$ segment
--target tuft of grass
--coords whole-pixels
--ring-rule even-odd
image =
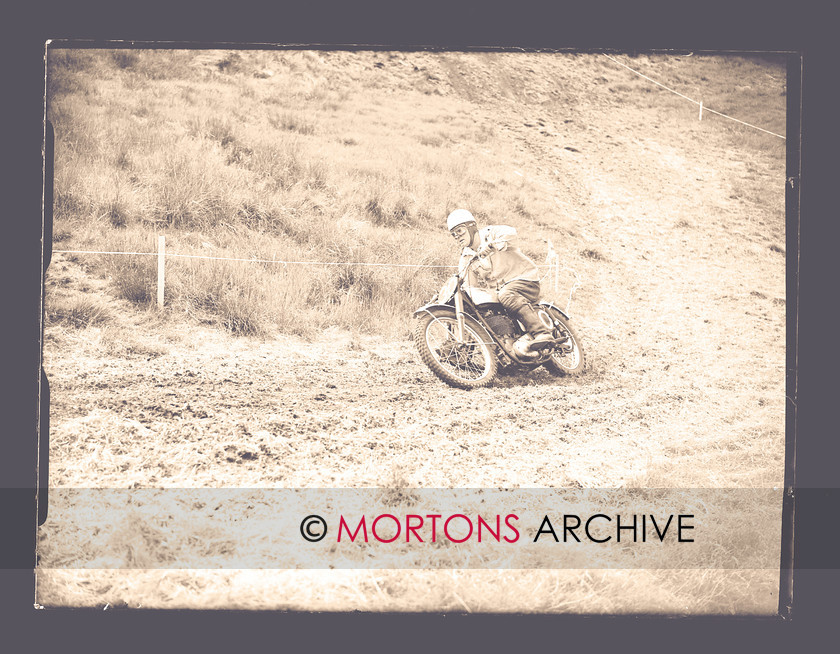
[[[188,151],[177,154],[167,154],[161,163],[161,175],[155,178],[152,187],[152,206],[146,217],[148,221],[154,224],[178,228],[206,228],[216,224],[231,214],[228,198],[220,184],[224,177],[212,159],[193,158]]]
[[[243,68],[244,64],[242,56],[238,53],[234,51],[229,52],[222,58],[216,62],[216,68],[223,73],[233,73],[240,72]]]
[[[111,59],[118,69],[127,69],[135,67],[138,64],[140,57],[137,52],[130,50],[118,50],[110,52]]]
[[[382,285],[375,270],[365,266],[341,266],[334,278],[334,287],[336,292],[334,301],[344,296],[353,296],[362,303],[368,303],[381,296]]]
[[[72,232],[68,229],[64,228],[60,228],[53,231],[53,238],[52,236],[53,243],[58,243],[66,241],[72,238]]]
[[[196,137],[205,138],[218,143],[223,147],[230,145],[237,140],[234,125],[227,117],[212,115],[208,116],[191,117],[187,122],[187,126],[190,134]]]
[[[444,140],[440,135],[421,135],[418,140],[420,144],[425,146],[438,148],[437,147],[443,146]]]
[[[321,189],[326,187],[329,174],[325,162],[317,157],[306,157],[299,143],[294,140],[280,140],[255,143],[246,159],[242,160],[243,165],[267,182],[271,189],[277,191],[288,191],[297,186],[307,189]]]
[[[149,305],[156,293],[156,263],[154,258],[150,256],[137,256],[107,255],[104,264],[116,290],[117,296],[138,305]]]
[[[85,328],[92,325],[97,325],[109,322],[113,317],[113,312],[104,301],[94,296],[78,295],[72,297],[60,296],[50,296],[45,310],[47,323],[56,323],[75,328]]]
[[[534,217],[530,209],[528,200],[520,196],[514,201],[512,209],[515,213],[524,218],[532,218]]]
[[[117,296],[137,305],[148,306],[156,295],[157,273],[156,256],[147,255],[118,255],[104,255],[93,264],[110,282]],[[154,252],[153,238],[145,234],[128,231],[112,232],[105,246],[110,252]]]
[[[272,313],[275,304],[268,295],[265,283],[265,274],[249,270],[247,265],[229,265],[225,262],[188,261],[170,265],[172,282],[169,288],[169,302],[195,316],[203,322],[216,324],[235,335],[247,335],[266,336],[272,331],[274,324]]]
[[[115,228],[125,228],[128,223],[128,212],[124,203],[118,197],[110,200],[101,207],[102,212],[110,224]]]
[[[607,258],[599,250],[592,248],[586,248],[579,253],[583,257],[594,260],[604,260]]]
[[[119,169],[126,170],[130,169],[132,164],[130,156],[127,148],[124,147],[119,149],[114,159],[114,166]]]
[[[392,228],[409,226],[417,223],[412,211],[410,200],[402,195],[392,198],[386,197],[382,192],[378,192],[366,202],[364,209],[365,213],[375,225]]]
[[[269,115],[269,123],[275,128],[307,135],[311,135],[315,133],[315,127],[314,123],[303,119],[299,116],[291,112],[286,112],[280,115]]]

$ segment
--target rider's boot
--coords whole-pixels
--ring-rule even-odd
[[[530,345],[533,338],[530,333],[525,333],[513,343],[513,350],[520,356],[525,358],[535,356],[535,353],[530,352]]]
[[[545,331],[534,335],[531,340],[531,346],[536,345],[534,344],[542,343],[554,340],[552,333],[547,331]]]

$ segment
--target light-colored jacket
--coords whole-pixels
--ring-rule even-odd
[[[516,246],[516,229],[510,226],[498,225],[485,227],[479,231],[480,241],[479,251],[488,250],[489,254],[481,259],[469,273],[467,283],[471,286],[494,286],[498,288],[511,281],[518,279],[538,282],[540,278],[537,265]],[[474,253],[473,249],[465,248],[459,262],[459,270],[462,271]]]

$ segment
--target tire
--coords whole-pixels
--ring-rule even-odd
[[[483,329],[472,320],[465,318],[464,331],[465,343],[459,344],[453,337],[458,324],[454,314],[439,310],[434,312],[428,311],[420,316],[414,331],[414,341],[422,360],[437,377],[449,385],[458,388],[469,390],[486,386],[491,383],[497,374],[498,363],[491,344]]]
[[[559,376],[577,376],[584,372],[586,365],[585,356],[580,339],[565,317],[556,309],[552,307],[543,306],[542,308],[549,314],[555,324],[553,333],[555,338],[567,335],[573,349],[559,353],[552,353],[551,357],[543,364],[553,374]]]

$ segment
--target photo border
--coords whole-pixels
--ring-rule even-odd
[[[795,632],[804,636],[804,628],[813,618],[828,617],[829,595],[819,592],[826,580],[837,581],[836,561],[833,552],[837,527],[825,524],[827,516],[837,513],[837,474],[833,464],[837,459],[837,441],[824,435],[831,424],[826,409],[831,398],[832,362],[831,353],[837,350],[827,339],[829,327],[821,321],[826,289],[819,286],[822,278],[836,279],[836,265],[831,258],[837,227],[827,223],[825,212],[834,208],[828,189],[835,183],[830,174],[832,158],[821,132],[830,133],[828,104],[821,107],[819,97],[825,98],[833,76],[833,69],[826,63],[828,46],[810,41],[801,26],[797,29],[789,14],[779,16],[770,35],[757,36],[748,30],[753,16],[739,13],[733,21],[729,12],[722,37],[716,32],[717,44],[748,41],[747,48],[756,48],[756,39],[765,41],[759,49],[773,50],[790,48],[803,53],[804,122],[801,211],[804,217],[802,239],[796,251],[800,256],[795,284],[806,282],[799,295],[803,308],[796,316],[797,326],[808,327],[810,340],[793,344],[797,349],[793,374],[795,394],[788,392],[789,400],[794,403],[799,436],[796,440],[794,462],[786,463],[786,487],[795,470],[796,497],[791,499],[796,508],[794,550],[797,566],[792,572],[795,595],[793,624],[804,625]],[[4,558],[19,564],[7,567],[3,574],[16,578],[3,589],[14,591],[31,587],[31,570],[14,569],[33,558],[26,544],[34,546],[32,480],[33,447],[30,438],[33,408],[32,376],[38,377],[38,368],[31,365],[39,343],[33,337],[34,302],[32,292],[41,273],[37,253],[41,238],[32,225],[18,218],[20,222],[10,225],[12,237],[23,246],[13,252],[12,266],[21,282],[12,291],[14,310],[6,330],[7,338],[14,339],[15,346],[8,370],[16,383],[9,385],[3,399],[9,404],[7,428],[14,436],[3,469],[6,492],[3,509],[11,508],[4,523],[16,537],[5,541]],[[568,634],[568,627],[591,634],[599,627],[609,627],[616,636],[608,641],[617,646],[632,641],[633,634],[655,631],[662,637],[675,634],[674,622],[660,617],[652,621],[624,618],[583,618],[576,616],[533,616],[504,618],[492,615],[493,624],[476,616],[469,617],[469,628],[464,628],[464,622],[454,617],[369,616],[347,616],[347,620],[328,618],[359,634],[358,627],[380,630],[383,635],[393,639],[416,630],[419,624],[436,629],[436,636],[466,636],[469,631],[487,634],[508,628],[512,619],[516,624],[511,631],[520,634],[527,631],[547,637],[557,632]],[[33,121],[34,91],[40,86],[43,92],[43,62],[34,57],[36,50],[40,59],[45,38],[69,31],[85,32],[85,22],[61,21],[67,10],[55,13],[21,35],[23,62],[14,70],[20,90],[12,96],[18,105],[12,111],[12,120],[23,127],[8,152],[21,179],[15,190],[12,213],[15,217],[33,215],[35,186],[40,187],[40,174],[35,185],[31,178],[40,168],[40,151],[33,157],[33,127],[42,121]],[[170,628],[179,631],[200,625],[207,627],[216,622],[226,622],[216,612],[178,613],[170,618],[154,612],[151,621],[137,614],[131,618],[127,613],[112,619],[107,628],[109,635],[120,633],[112,627],[123,628],[131,623],[155,624],[169,636]],[[257,634],[271,637],[281,624],[288,628],[291,618],[284,616],[272,623],[249,613],[231,612],[239,634],[243,628],[254,628]],[[138,21],[134,33],[154,34],[157,29],[165,34],[180,29],[192,34],[208,26],[205,21],[191,26],[181,18],[161,28],[152,21]],[[741,638],[751,631],[743,620],[752,625],[754,619],[696,619],[687,619],[699,634],[711,620],[719,628],[721,620],[727,622],[726,635]],[[690,26],[687,42],[684,29],[669,32],[670,38],[694,44],[710,40],[696,35],[710,24],[708,18],[687,22]],[[621,25],[621,38],[616,38],[616,28],[612,28],[605,40],[618,50],[628,46],[627,25],[635,25],[642,18]],[[775,620],[773,626],[764,630],[760,643],[785,643],[791,630],[781,632]],[[293,617],[305,636],[309,628],[321,629],[324,616],[298,615]],[[525,42],[528,34],[543,42],[550,40],[532,23],[524,38],[515,39],[516,30],[490,30],[491,34],[513,33],[514,41]],[[650,40],[651,32],[641,28],[628,37],[638,45]],[[224,29],[221,18],[211,16],[210,41]],[[305,29],[302,41],[313,42],[325,39],[311,38],[319,31],[310,25],[308,38]],[[113,29],[101,15],[98,22],[93,18],[97,30]],[[52,614],[50,620],[69,626],[74,621]],[[443,48],[457,40],[451,32],[441,40]],[[329,42],[346,42],[346,38],[334,38],[339,31],[333,26]],[[89,623],[74,611],[64,617],[77,616],[76,625]],[[584,30],[585,38],[598,37],[597,29]],[[398,29],[388,41],[405,41]],[[8,606],[20,607],[19,594]],[[579,47],[581,34],[578,30],[577,39],[570,47]],[[33,611],[30,607],[25,622],[30,625]],[[33,84],[31,74],[39,70],[40,75]],[[91,21],[90,16],[82,13],[82,21]],[[414,23],[415,30],[429,24]],[[331,642],[342,643],[338,636]],[[799,487],[814,491],[809,494]]]

